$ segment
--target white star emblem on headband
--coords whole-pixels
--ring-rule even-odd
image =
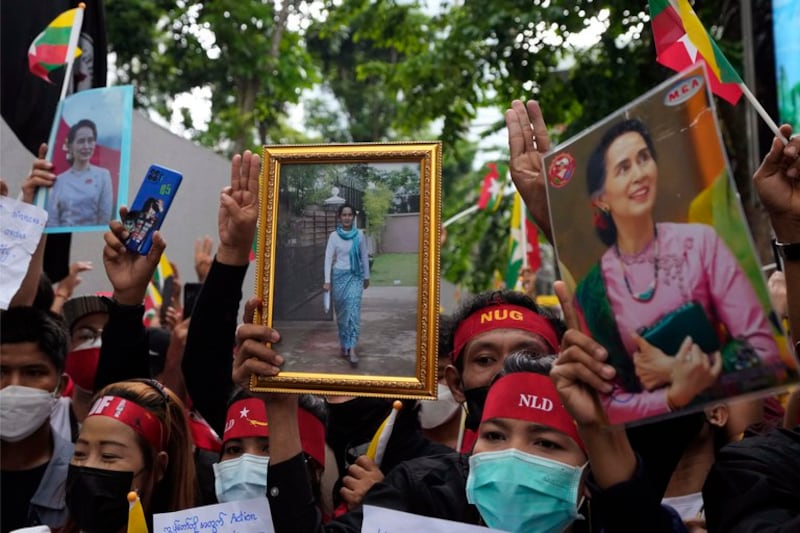
[[[249,411],[247,408],[248,407],[243,407],[241,411],[240,412],[240,418],[247,418]]]

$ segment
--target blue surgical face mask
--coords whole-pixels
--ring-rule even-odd
[[[478,508],[481,516],[489,527],[510,532],[562,533],[574,520],[582,517],[578,512],[578,496],[584,467],[576,467],[523,452],[516,449],[508,449],[503,451],[479,453],[470,457],[470,469],[466,486],[467,500]]]
[[[217,499],[221,503],[246,500],[266,496],[267,476],[269,457],[244,454],[239,457],[214,464],[213,468],[215,477],[215,488]]]

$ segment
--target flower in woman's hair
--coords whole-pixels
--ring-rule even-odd
[[[608,229],[608,214],[598,207],[596,207],[593,214],[593,225],[599,229],[604,230]]]

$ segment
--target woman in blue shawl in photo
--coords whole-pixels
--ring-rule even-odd
[[[337,214],[339,221],[335,231],[330,234],[326,247],[324,267],[324,291],[331,291],[336,315],[341,351],[341,356],[349,360],[351,367],[356,368],[359,360],[355,350],[360,331],[361,316],[361,302],[363,290],[369,286],[369,259],[365,236],[356,227],[354,206],[344,202],[338,209]]]

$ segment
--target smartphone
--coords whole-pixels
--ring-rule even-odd
[[[123,223],[129,234],[125,244],[129,251],[145,255],[149,252],[152,245],[152,234],[160,228],[182,181],[182,174],[173,170],[157,165],[151,165],[144,179]]]
[[[163,328],[166,326],[166,316],[167,310],[172,304],[172,297],[174,290],[174,276],[169,276],[165,279],[161,289],[162,303],[160,310],[160,322]]]
[[[186,283],[183,288],[183,319],[190,318],[202,285],[201,283]]]

